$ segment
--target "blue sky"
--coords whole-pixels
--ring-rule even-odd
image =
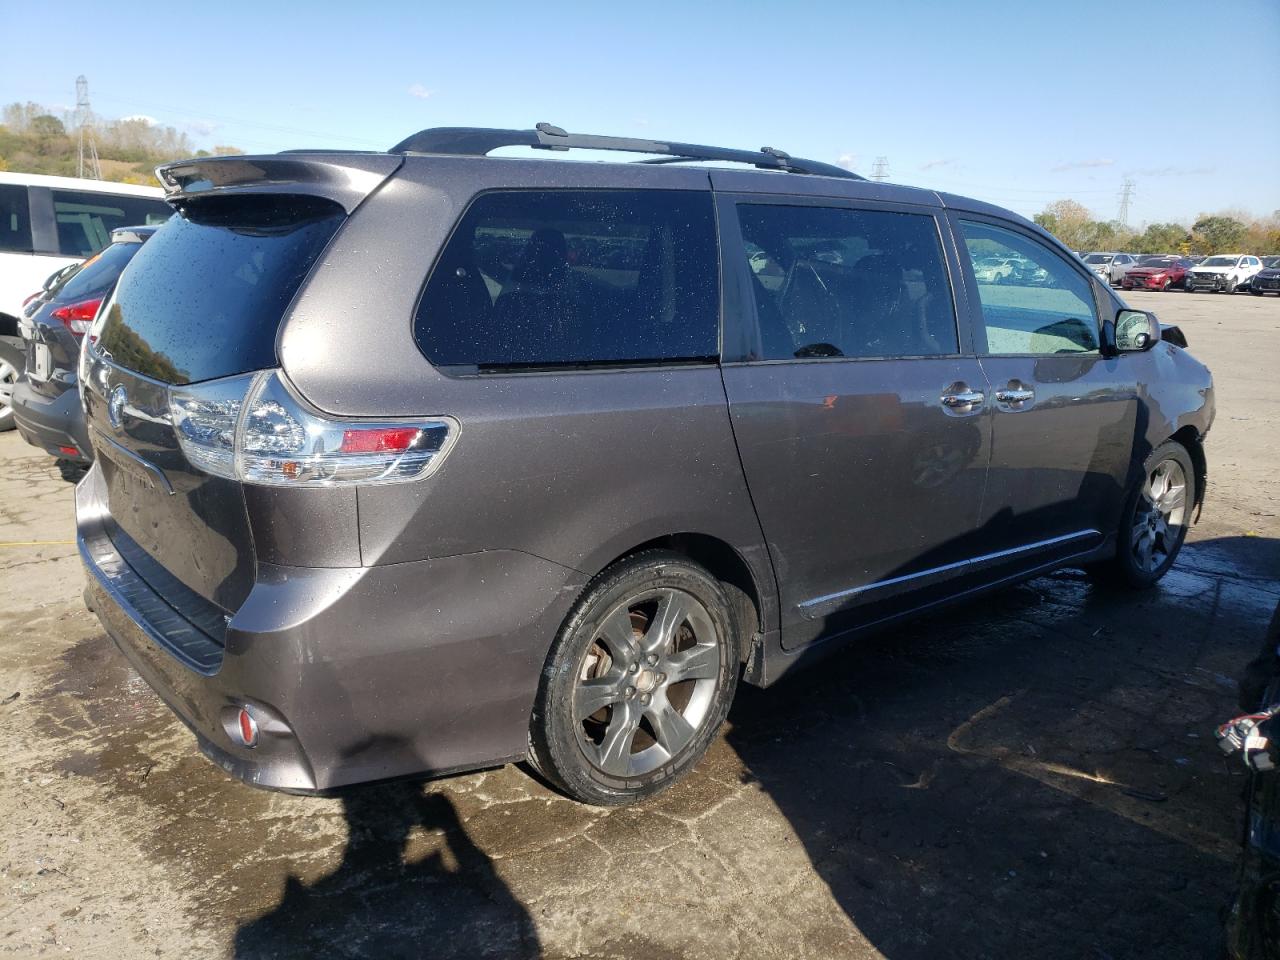
[[[0,0],[0,21],[10,39],[0,66],[0,103],[26,99],[64,108],[73,103],[75,74],[88,75],[95,111],[106,117],[142,115],[188,130],[198,147],[227,142],[254,153],[312,145],[384,149],[416,129],[437,125],[528,126],[543,119],[575,131],[676,139],[755,149],[765,144],[869,173],[877,157],[886,156],[891,180],[981,197],[1030,215],[1058,197],[1076,198],[1102,217],[1115,217],[1123,178],[1136,182],[1130,221],[1191,220],[1200,212],[1236,207],[1261,215],[1280,207],[1280,1],[1125,3],[1059,2],[698,3],[634,2],[623,4],[491,3],[223,3],[188,6],[59,2],[56,10],[32,0]]]

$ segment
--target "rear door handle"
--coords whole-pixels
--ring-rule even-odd
[[[940,399],[941,404],[947,412],[953,415],[965,415],[976,411],[986,401],[984,392],[974,390],[964,383],[955,383],[945,389]]]

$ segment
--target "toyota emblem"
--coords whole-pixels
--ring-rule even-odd
[[[108,405],[108,418],[113,428],[119,431],[128,393],[123,385],[117,385],[110,395]]]

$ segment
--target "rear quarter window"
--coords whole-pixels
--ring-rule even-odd
[[[162,199],[82,191],[56,190],[52,190],[59,253],[66,256],[83,257],[88,256],[109,245],[112,230],[118,227],[159,224],[168,219],[172,211]]]
[[[718,249],[710,192],[626,190],[491,191],[476,198],[461,219],[429,277],[415,319],[415,338],[422,352],[436,365],[481,368],[528,368],[714,359],[718,353]]]
[[[346,216],[338,205],[317,198],[277,195],[248,198],[222,197],[193,202],[143,243],[117,286],[101,333],[100,344],[115,363],[169,384],[194,382],[276,366],[275,339],[281,321],[298,288]]]
[[[27,187],[19,185],[0,185],[0,252],[19,253],[29,253],[33,250]]]

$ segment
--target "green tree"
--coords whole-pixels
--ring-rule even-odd
[[[1091,226],[1093,222],[1093,215],[1087,208],[1075,201],[1068,199],[1062,199],[1047,205],[1042,213],[1034,217],[1037,223],[1054,235],[1068,247],[1074,250],[1083,250],[1090,247]]]
[[[1194,245],[1199,252],[1210,254],[1222,252],[1234,252],[1242,247],[1248,227],[1235,217],[1220,215],[1203,216],[1197,220],[1192,229]]]
[[[1139,238],[1138,248],[1143,252],[1155,253],[1168,252],[1174,253],[1181,252],[1183,244],[1189,242],[1190,234],[1186,227],[1179,224],[1170,222],[1149,224]]]
[[[65,136],[65,128],[61,120],[49,114],[43,114],[33,117],[29,124],[29,132],[39,140],[48,140],[57,137]]]

